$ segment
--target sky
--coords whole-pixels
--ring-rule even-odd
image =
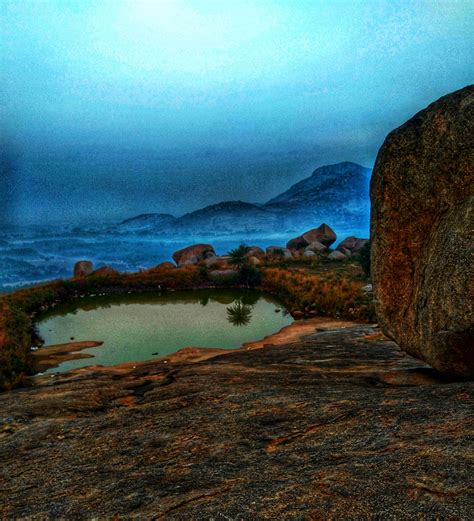
[[[265,202],[323,165],[349,160],[372,168],[378,150],[388,132],[439,97],[474,82],[474,3],[470,0],[343,0],[160,0],[71,0],[65,1],[1,0],[0,171],[0,224],[89,222],[99,220],[118,220],[145,212],[163,212],[178,215],[225,199]]]

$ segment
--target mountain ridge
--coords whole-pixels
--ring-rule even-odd
[[[292,185],[285,191],[265,203],[251,203],[240,200],[228,200],[212,204],[177,217],[170,214],[156,213],[143,214],[126,219],[118,225],[120,229],[142,229],[161,234],[170,233],[208,233],[257,232],[262,233],[296,229],[313,225],[318,220],[334,223],[345,224],[350,222],[359,226],[368,226],[370,169],[349,161],[317,167],[310,176]]]

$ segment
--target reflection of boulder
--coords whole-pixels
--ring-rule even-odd
[[[75,263],[74,268],[74,277],[77,278],[82,278],[92,274],[93,270],[93,264],[91,261],[83,260]]]
[[[202,261],[216,256],[215,252],[211,244],[195,244],[182,249],[177,251],[173,255],[173,259],[179,267],[197,264]]]
[[[244,293],[241,298],[242,303],[245,304],[253,306],[254,305],[258,302],[261,296],[258,292],[254,291],[249,293]]]
[[[439,371],[463,377],[474,378],[474,314],[472,292],[474,275],[472,262],[474,190],[473,152],[474,146],[474,86],[469,86],[436,101],[389,134],[378,154],[371,185],[371,210],[372,275],[378,319],[385,333],[399,344],[401,348],[414,356],[422,359]]]
[[[209,296],[210,300],[213,301],[226,305],[231,304],[234,302],[236,297],[231,293],[228,294],[219,292],[220,293],[210,293]]]

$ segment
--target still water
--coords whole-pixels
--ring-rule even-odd
[[[39,333],[47,345],[90,340],[105,342],[102,346],[83,350],[82,352],[93,354],[94,358],[67,361],[46,372],[59,372],[89,365],[111,365],[132,361],[141,361],[168,355],[186,346],[234,349],[246,342],[258,340],[281,329],[292,322],[292,318],[275,298],[255,290],[205,290],[156,294],[93,297],[60,306],[43,316],[38,324]]]

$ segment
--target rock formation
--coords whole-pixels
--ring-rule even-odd
[[[195,244],[182,249],[177,251],[173,255],[173,259],[179,267],[196,264],[211,257],[215,257],[216,255],[212,245],[208,244]]]
[[[312,229],[295,238],[291,239],[287,244],[287,248],[291,250],[299,250],[305,248],[316,241],[327,247],[336,241],[336,234],[327,224],[323,223],[317,228]]]
[[[74,277],[76,278],[80,278],[85,277],[93,273],[93,264],[91,261],[83,260],[75,263],[74,268]]]
[[[352,236],[348,236],[336,247],[336,250],[341,252],[347,255],[351,255],[359,252],[369,241],[368,239],[363,239]]]
[[[402,349],[424,360],[439,371],[461,377],[474,377],[473,306],[473,283],[472,242],[474,194],[474,86],[469,86],[438,100],[388,135],[378,155],[371,184],[371,220],[372,274],[379,321],[385,333],[396,341]]]
[[[322,243],[318,241],[315,241],[311,243],[305,248],[305,251],[310,251],[316,253],[321,253],[326,251],[326,246],[322,244]]]
[[[338,260],[336,261],[344,260],[347,258],[345,254],[340,251],[337,251],[337,250],[329,254],[327,258],[330,260]]]
[[[167,359],[112,367],[96,367],[93,371],[43,378],[43,383],[15,392],[0,394],[0,462],[4,482],[0,488],[0,519],[31,519],[293,520],[314,519],[320,520],[417,519],[464,520],[472,519],[472,493],[468,484],[472,476],[470,425],[472,418],[473,383],[467,382],[446,383],[423,363],[401,352],[393,342],[376,339],[370,325],[326,323],[316,320],[300,341],[288,335],[260,349],[242,349],[205,359],[220,350],[184,349]]]

